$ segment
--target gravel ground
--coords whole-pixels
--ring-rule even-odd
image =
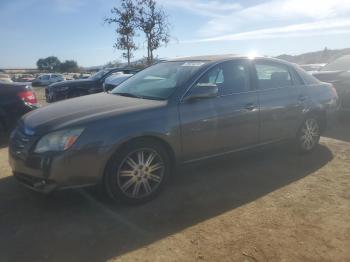
[[[7,161],[7,145],[4,139],[0,143],[0,261],[206,261],[350,261],[350,120],[345,122],[321,139],[321,144],[313,154],[300,156],[284,146],[279,146],[247,152],[180,168],[163,193],[155,200],[143,206],[133,207],[112,204],[99,189],[60,191],[46,198],[19,185],[12,179]]]

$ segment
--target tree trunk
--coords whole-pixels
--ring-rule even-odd
[[[127,47],[127,56],[128,66],[130,66],[130,50],[129,41],[129,37],[127,34],[127,42],[128,46]]]
[[[128,67],[130,67],[130,48],[128,48],[127,51],[127,57],[128,63]]]
[[[151,37],[147,36],[147,41],[148,39],[147,46],[147,61],[148,65],[152,64],[150,63],[151,61],[150,62],[151,56],[151,52],[150,48],[151,46],[150,42],[151,44],[150,38]]]

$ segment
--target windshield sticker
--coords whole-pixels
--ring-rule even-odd
[[[206,63],[200,62],[187,62],[185,63],[181,66],[190,67],[199,67],[205,64]]]

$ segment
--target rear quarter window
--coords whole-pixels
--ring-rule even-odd
[[[306,85],[311,85],[320,84],[321,82],[316,78],[305,71],[299,67],[295,67],[295,69],[298,74],[302,79]]]
[[[265,61],[256,61],[255,65],[259,87],[262,90],[278,88],[282,88],[286,87],[293,86],[293,82],[288,67],[283,64],[273,62]]]

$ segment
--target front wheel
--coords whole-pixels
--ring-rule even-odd
[[[318,144],[320,139],[321,131],[318,119],[314,117],[309,117],[304,120],[304,121],[301,127],[298,132],[297,136],[297,140],[299,151],[303,153],[308,153],[314,150],[315,148]]]
[[[112,199],[130,204],[142,204],[154,198],[160,191],[164,185],[166,180],[170,173],[170,162],[168,154],[161,145],[156,144],[145,141],[140,141],[138,142],[129,144],[122,150],[117,153],[110,164],[105,177],[105,187],[107,192]]]

